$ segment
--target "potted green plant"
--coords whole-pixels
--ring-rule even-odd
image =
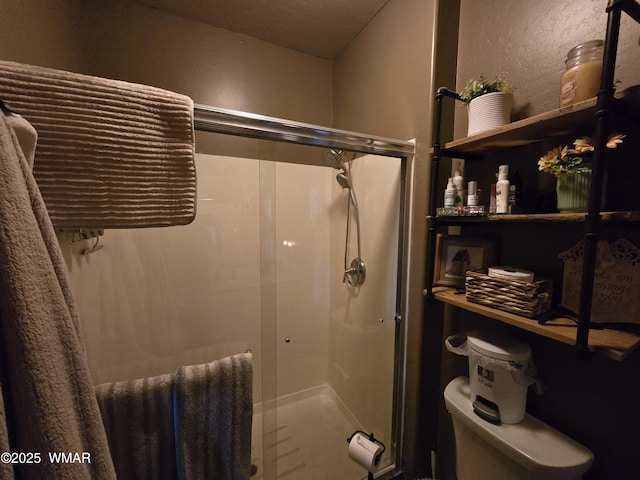
[[[479,80],[471,79],[467,81],[463,90],[459,93],[461,100],[467,104],[468,110],[468,136],[474,135],[484,131],[501,127],[509,123],[513,99],[513,87],[498,76],[493,81],[489,81],[481,74]]]

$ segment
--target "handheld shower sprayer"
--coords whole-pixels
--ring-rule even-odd
[[[345,164],[344,157],[344,152],[339,150],[327,150],[325,153],[325,160],[330,167],[341,170],[336,176],[337,183],[344,189],[348,189],[349,193],[347,208],[347,220],[345,244],[344,269],[343,283],[348,283],[353,286],[361,285],[365,281],[366,271],[364,262],[361,258],[360,226],[358,205],[355,193],[351,179],[351,166],[349,162]],[[357,235],[357,257],[348,263],[351,232],[351,207],[353,207],[356,225]]]
[[[336,175],[336,179],[338,183],[342,188],[346,188],[351,189],[351,185],[348,177],[346,173],[345,172],[341,172]]]

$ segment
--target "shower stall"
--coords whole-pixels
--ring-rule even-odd
[[[157,375],[173,371],[177,366],[200,363],[250,350],[254,360],[254,409],[252,447],[252,479],[363,479],[368,471],[349,459],[347,438],[356,430],[372,433],[386,446],[377,475],[384,479],[396,472],[401,449],[405,333],[404,318],[409,191],[413,144],[404,142],[226,110],[196,106],[198,202],[196,220],[188,226],[159,229],[106,230],[100,251],[82,256],[83,243],[61,241],[81,317],[85,345],[94,384]]]

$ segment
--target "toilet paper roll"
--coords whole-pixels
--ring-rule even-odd
[[[494,267],[490,267],[488,270],[488,275],[491,276],[498,277],[511,280],[516,280],[530,283],[534,281],[534,273],[530,271],[525,270],[506,266],[498,266]]]
[[[378,470],[380,463],[378,456],[382,452],[382,447],[378,444],[369,440],[369,439],[360,434],[355,434],[349,443],[349,457],[355,462],[370,472],[374,473]]]

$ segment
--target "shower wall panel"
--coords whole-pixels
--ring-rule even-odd
[[[346,191],[339,191],[333,202],[333,213],[331,217],[332,256],[331,267],[331,317],[329,383],[350,411],[363,426],[388,442],[391,437],[391,416],[393,409],[393,386],[396,316],[398,244],[400,201],[400,159],[368,155],[352,161],[351,174],[360,210],[362,257],[366,266],[366,280],[360,287],[353,287],[342,282],[344,255],[346,204]],[[351,234],[349,260],[357,253],[356,236]]]
[[[105,248],[85,257],[78,252],[86,246],[86,242],[68,243],[70,236],[63,234],[60,238],[68,265],[75,296],[79,307],[90,369],[95,383],[151,376],[172,371],[178,366],[205,362],[250,349],[256,354],[256,377],[260,375],[260,281],[259,162],[255,160],[205,155],[197,155],[198,186],[198,208],[196,220],[190,225],[174,228],[119,230],[107,230],[101,240]],[[260,399],[260,384],[255,389]]]
[[[262,399],[262,343],[265,338],[274,339],[277,353],[277,395],[281,396],[327,383],[329,314],[330,204],[333,178],[328,168],[263,161],[262,174],[259,160],[197,154],[198,206],[196,221],[187,226],[161,229],[107,230],[101,240],[105,248],[90,255],[79,255],[87,242],[69,243],[70,235],[60,236],[80,312],[90,369],[95,384],[168,373],[180,365],[200,363],[250,349],[255,355],[255,399]],[[264,333],[261,319],[261,304],[275,300],[277,332]],[[275,269],[276,297],[268,300],[261,286],[261,267]],[[261,233],[260,209],[266,210],[273,223],[273,236],[268,228]],[[264,172],[273,169],[276,192],[274,199],[267,196],[270,181]],[[261,242],[274,242],[275,259],[261,258],[270,247],[261,251]]]
[[[331,242],[330,231],[333,173],[329,168],[276,162],[275,224],[277,320],[277,358],[278,370],[277,381],[279,397],[327,383],[330,297],[329,293]]]

